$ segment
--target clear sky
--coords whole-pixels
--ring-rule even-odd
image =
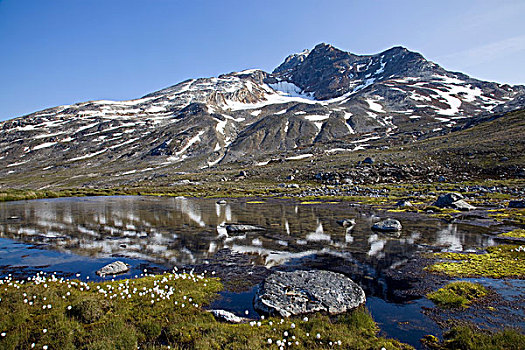
[[[512,84],[525,84],[525,1],[479,1],[456,0],[425,1],[273,0],[56,0],[0,0],[0,121],[58,105],[100,99],[122,100],[135,98],[190,78],[216,76],[222,73],[252,68],[271,71],[288,55],[324,42],[357,54],[374,54],[396,45],[401,45],[418,52],[447,69],[464,72],[476,78]]]

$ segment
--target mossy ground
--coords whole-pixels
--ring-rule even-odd
[[[450,283],[434,292],[427,294],[427,298],[434,302],[434,303],[440,307],[449,308],[456,308],[461,307],[466,308],[473,302],[486,295],[488,292],[486,288],[479,284],[465,281],[456,281]]]
[[[514,329],[507,329],[496,332],[491,332],[486,330],[482,330],[471,325],[457,325],[444,334],[444,339],[441,343],[435,336],[428,336],[422,339],[422,343],[429,349],[442,350],[448,349],[469,350],[494,350],[498,349],[513,350],[520,350],[525,349],[525,335]]]
[[[229,324],[216,321],[213,316],[202,308],[214,298],[222,287],[220,280],[199,275],[181,274],[165,274],[135,279],[96,283],[87,283],[39,276],[31,281],[19,282],[4,278],[0,285],[0,349],[125,349],[179,349],[247,349],[278,348],[283,341],[299,349],[313,349],[330,347],[360,349],[405,349],[410,347],[393,340],[377,337],[378,329],[367,310],[363,308],[332,319],[322,315],[313,315],[303,319],[288,319],[272,318],[241,324]]]
[[[525,229],[518,229],[512,231],[503,233],[498,236],[502,237],[521,238],[525,239]]]
[[[503,278],[507,277],[518,278],[525,278],[525,250],[523,246],[515,245],[499,245],[497,246],[488,247],[486,253],[434,253],[434,257],[445,260],[427,267],[427,271],[442,273],[453,276],[480,276],[494,278]]]
[[[491,210],[488,216],[499,222],[503,222],[511,224],[520,225],[525,224],[525,209],[510,209],[505,209]]]

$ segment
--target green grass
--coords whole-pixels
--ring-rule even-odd
[[[479,276],[495,278],[503,278],[507,277],[520,278],[525,278],[525,251],[518,245],[500,245],[487,248],[487,252],[482,254],[472,253],[433,253],[434,257],[445,260],[427,267],[425,269],[432,272],[444,273],[453,276]]]
[[[489,292],[480,284],[463,281],[455,281],[457,282],[452,282],[434,292],[427,294],[427,298],[440,307],[447,308],[457,308],[461,307],[466,308],[473,302],[486,295]]]
[[[425,337],[422,341],[428,349],[444,350],[448,349],[461,350],[494,350],[498,349],[513,350],[521,350],[525,349],[525,335],[514,329],[507,329],[496,332],[484,331],[470,325],[455,326],[444,334],[444,341],[438,342],[436,338],[432,336]]]
[[[24,283],[4,279],[0,283],[0,349],[31,349],[33,344],[36,349],[88,349],[165,349],[230,349],[249,349],[278,348],[277,343],[285,339],[299,349],[318,349],[332,347],[359,349],[406,349],[411,347],[390,339],[377,336],[379,329],[365,307],[332,319],[324,315],[310,315],[308,319],[288,319],[272,318],[240,324],[230,324],[216,321],[213,316],[201,307],[215,298],[222,285],[218,279],[186,274],[164,274],[137,279],[92,283],[46,278]]]
[[[0,190],[0,202],[23,200],[42,199],[47,198],[70,197],[99,196],[126,195],[124,194],[136,194],[136,193],[128,191],[116,189],[80,189],[73,189],[51,190],[28,190],[16,189]]]

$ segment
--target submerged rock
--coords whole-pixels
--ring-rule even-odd
[[[388,219],[384,220],[373,225],[371,229],[384,232],[396,232],[401,231],[402,227],[401,223],[397,220],[388,218]]]
[[[114,262],[109,264],[103,267],[97,271],[96,272],[99,276],[112,275],[123,273],[129,271],[129,265],[121,261],[116,261]]]
[[[313,271],[276,272],[267,278],[257,292],[254,301],[255,310],[271,315],[278,315],[287,317],[315,312],[326,312],[330,314],[339,314],[355,308],[364,303],[366,299],[363,289],[349,278],[341,274],[328,271],[317,270]]]
[[[237,316],[229,311],[219,309],[217,310],[210,310],[209,312],[218,320],[227,322],[232,323],[242,323],[247,321],[247,319],[242,317]]]
[[[511,208],[525,208],[525,200],[512,200],[514,201],[510,201],[508,207]]]
[[[355,221],[354,219],[342,219],[337,221],[338,224],[344,227],[349,227],[354,226],[356,222]]]
[[[226,224],[225,228],[227,232],[228,233],[233,234],[246,232],[255,231],[262,231],[266,230],[264,228],[252,225],[243,224],[239,224],[229,223],[231,224]]]
[[[446,208],[446,207],[464,211],[473,210],[477,208],[473,206],[464,201],[464,197],[460,193],[450,192],[452,193],[443,194],[439,196],[437,200],[432,205],[442,208]]]

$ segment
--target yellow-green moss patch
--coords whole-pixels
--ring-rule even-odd
[[[495,278],[502,278],[506,277],[525,278],[525,250],[523,246],[515,245],[500,245],[487,248],[487,253],[478,254],[476,253],[433,253],[434,256],[445,261],[424,268],[429,271],[443,273],[454,276],[481,276]]]
[[[519,229],[500,234],[499,236],[504,237],[520,238],[524,238],[525,240],[525,229]]]
[[[428,348],[437,350],[454,349],[491,350],[497,349],[516,350],[525,349],[525,335],[514,329],[507,329],[496,332],[491,332],[486,330],[482,330],[472,325],[455,326],[444,334],[444,341],[439,342],[437,338],[433,336],[427,336],[422,339],[422,343]]]
[[[464,281],[455,281],[457,282],[452,282],[434,292],[427,294],[427,298],[434,302],[437,306],[445,308],[454,308],[461,307],[466,308],[473,302],[489,293],[481,284]]]

